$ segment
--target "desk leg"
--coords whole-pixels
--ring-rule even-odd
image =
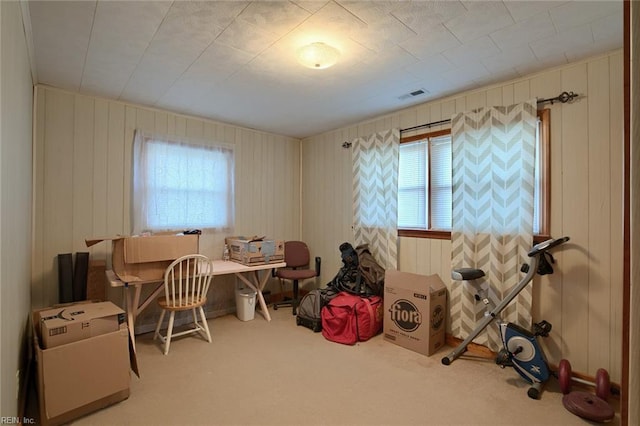
[[[261,281],[259,277],[258,271],[255,271],[255,277],[256,283],[260,283],[259,284],[260,291],[256,293],[261,307],[262,315],[268,320],[266,321],[271,321],[271,319],[269,311],[263,296],[262,291],[266,284],[269,277],[269,270],[263,271],[263,276]]]
[[[134,350],[134,354],[136,352],[135,341],[135,331],[134,327],[136,316],[136,311],[137,309],[135,305],[133,305],[132,297],[129,286],[125,285],[123,288],[124,292],[125,303],[125,307],[127,314],[127,320],[131,341]],[[135,293],[139,293],[139,288],[140,287],[136,286]]]

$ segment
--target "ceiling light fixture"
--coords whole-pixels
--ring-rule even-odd
[[[324,69],[334,65],[337,61],[340,53],[337,49],[322,42],[315,42],[300,48],[297,52],[297,56],[300,63],[308,68],[319,69]]]

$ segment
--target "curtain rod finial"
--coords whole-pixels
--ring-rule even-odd
[[[345,148],[349,148],[353,145],[352,144],[351,142],[344,141],[346,142],[343,142],[342,147]]]

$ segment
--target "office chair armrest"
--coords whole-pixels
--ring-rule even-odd
[[[320,276],[321,268],[321,258],[319,257],[315,257],[315,266],[316,276]]]

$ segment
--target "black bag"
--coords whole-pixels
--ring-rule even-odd
[[[340,245],[340,249],[343,266],[331,282],[327,284],[327,287],[332,287],[338,292],[344,291],[353,294],[365,297],[376,295],[382,297],[384,290],[384,275],[385,271],[375,260],[373,256],[370,252],[367,244],[359,245],[355,250],[350,243],[346,242]]]
[[[335,289],[328,287],[330,288],[319,289],[315,289],[304,295],[300,301],[296,318],[296,324],[299,326],[303,326],[319,333],[322,329],[321,310],[329,301],[339,293]]]
[[[385,270],[375,259],[369,250],[368,244],[363,244],[356,247],[356,249],[358,256],[358,268],[361,275],[361,280],[368,289],[367,292],[378,296],[383,297],[384,289]]]

